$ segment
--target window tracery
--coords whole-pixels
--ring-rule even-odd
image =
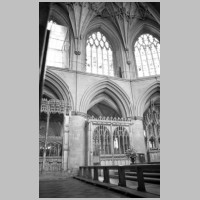
[[[86,44],[86,72],[90,73],[99,74],[105,75],[114,76],[113,65],[113,54],[111,46],[109,42],[105,36],[100,32],[99,31],[91,34],[88,38]]]
[[[114,154],[125,154],[126,150],[129,149],[130,146],[129,135],[127,131],[124,127],[120,126],[116,128],[113,134],[114,148]]]
[[[134,53],[136,62],[138,77],[143,77],[155,75],[159,75],[160,73],[160,44],[158,40],[156,38],[149,34],[144,34],[139,37],[134,46]]]
[[[94,149],[93,154],[96,156],[102,155],[111,154],[111,142],[110,133],[109,131],[105,126],[101,125],[99,126],[94,130],[93,139]]]

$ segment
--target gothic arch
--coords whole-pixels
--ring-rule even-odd
[[[124,117],[129,117],[133,115],[133,113],[132,109],[130,105],[130,100],[128,96],[122,88],[117,85],[117,84],[110,80],[105,79],[98,82],[92,86],[87,89],[82,98],[80,103],[80,107],[79,108],[80,112],[87,113],[87,112],[92,105],[94,105],[94,101],[98,102],[101,100],[101,96],[99,99],[99,95],[102,94],[106,95],[107,96],[113,101],[116,106],[117,104],[117,108],[121,113],[123,118]],[[110,104],[111,106],[112,108],[112,104]]]
[[[145,91],[138,99],[136,103],[136,116],[143,117],[143,114],[145,110],[145,105],[150,97],[155,93],[159,91],[160,91],[160,81],[155,81],[157,82],[152,83]]]
[[[132,47],[131,45],[132,51],[134,51],[134,45],[140,35],[147,33],[148,33],[152,35],[158,39],[160,42],[160,28],[158,24],[154,22],[150,21],[148,22],[150,23],[145,22],[141,22],[137,24],[134,28],[132,38],[131,36],[131,41]]]
[[[48,96],[59,99],[60,100],[65,100],[63,101],[68,102],[71,107],[72,110],[74,110],[74,104],[72,96],[68,86],[62,79],[62,78],[58,76],[58,75],[53,72],[49,70],[46,71],[44,86],[44,92],[42,92]],[[47,89],[48,87],[49,89],[49,90]]]
[[[118,35],[116,30],[110,22],[111,21],[105,20],[101,20],[103,19],[96,17],[98,18],[93,19],[90,24],[87,28],[84,35],[85,36],[85,40],[92,32],[98,31],[102,32],[107,38],[110,42],[113,49],[115,51],[119,49],[120,49],[120,47],[121,41],[119,36]]]

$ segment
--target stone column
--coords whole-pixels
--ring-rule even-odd
[[[69,156],[68,160],[69,162],[68,164],[69,168],[69,172],[74,172],[78,171],[80,165],[81,166],[85,166],[86,164],[86,162],[85,164],[87,151],[86,146],[86,138],[85,127],[86,119],[84,116],[78,115],[74,115],[76,116],[71,116],[70,120],[70,124],[69,141],[68,140],[69,148]]]
[[[147,160],[146,150],[145,143],[144,134],[143,123],[142,118],[137,117],[133,122],[135,123],[132,126],[132,144],[130,145],[133,145],[137,151],[137,153],[141,153],[145,154],[145,160]]]

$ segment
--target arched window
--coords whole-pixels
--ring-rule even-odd
[[[93,150],[94,148],[93,155],[96,156],[110,154],[111,154],[111,142],[110,133],[109,131],[105,126],[101,125],[99,126],[94,130],[93,139]]]
[[[63,26],[57,24],[51,20],[48,24],[47,29],[51,31],[50,32],[48,48],[46,63],[47,66],[50,66],[64,68],[69,68],[69,45],[70,47],[69,38],[69,30],[67,27]]]
[[[124,127],[120,126],[116,128],[113,135],[113,140],[114,154],[124,154],[127,149],[129,149],[130,145],[129,139],[129,135],[128,132]]]
[[[106,75],[110,76],[114,76],[113,65],[113,54],[110,43],[109,42],[104,35],[100,32],[93,32],[88,38],[86,44],[86,72],[90,73]]]
[[[137,69],[138,77],[143,77],[155,75],[159,75],[160,73],[160,44],[158,40],[156,38],[149,34],[144,34],[139,37],[134,46],[134,51]]]

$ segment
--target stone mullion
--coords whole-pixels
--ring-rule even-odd
[[[151,53],[152,61],[153,61],[155,74],[157,75],[156,67],[153,56],[152,51],[152,50],[149,46],[149,49]]]
[[[104,66],[103,53],[103,48],[101,46],[102,58],[102,73],[104,76]]]
[[[146,45],[144,48],[145,56],[146,54],[146,59],[148,66],[149,75],[151,75],[150,71],[150,67],[148,59],[146,49]]]
[[[159,62],[160,62],[160,58],[156,45],[155,46],[155,47],[157,54]]]
[[[108,75],[110,75],[110,71],[109,62],[109,54],[107,49],[107,59],[108,63],[107,61],[108,67]]]
[[[145,75],[144,74],[143,61],[142,59],[140,50],[138,49],[140,57],[142,70],[143,74],[144,77]],[[137,66],[137,61],[136,64]],[[140,48],[141,48],[141,47],[140,46]]]
[[[97,69],[97,74],[99,74],[98,71],[98,51],[96,46],[96,57]]]
[[[90,51],[91,49],[90,53],[90,57],[91,69],[91,74],[93,72],[92,67],[93,69],[92,61],[93,57],[92,59],[92,45],[90,45]]]

